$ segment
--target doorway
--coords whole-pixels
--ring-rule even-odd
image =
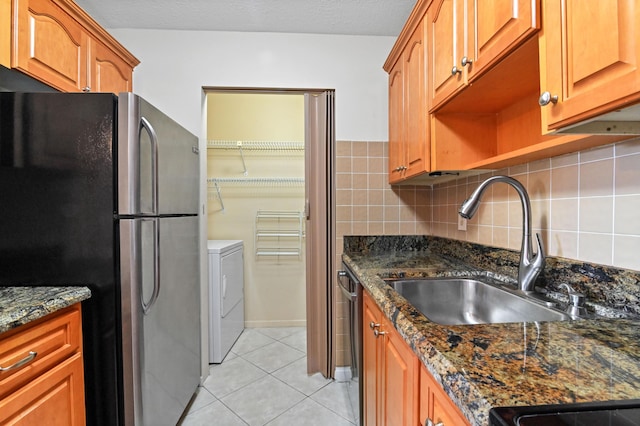
[[[307,368],[309,373],[321,372],[325,377],[332,377],[335,369],[332,272],[335,268],[334,193],[334,158],[335,136],[333,128],[333,90],[298,90],[205,88],[207,107],[207,157],[208,239],[239,239],[245,242],[245,322],[247,327],[307,326]]]

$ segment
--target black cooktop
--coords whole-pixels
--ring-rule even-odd
[[[640,426],[640,400],[613,401],[588,403],[519,407],[505,407],[495,408],[490,411],[490,426],[563,426],[567,425],[576,426]]]

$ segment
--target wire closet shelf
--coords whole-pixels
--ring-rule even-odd
[[[239,187],[243,186],[259,188],[286,188],[303,187],[305,183],[305,179],[301,177],[229,177],[227,178],[208,178],[207,181],[210,192],[213,196],[217,198],[221,206],[221,211],[225,210],[221,187],[229,185]]]
[[[305,147],[304,141],[268,141],[252,140],[248,141],[232,140],[208,140],[208,148],[213,149],[227,149],[250,150],[268,150],[291,151],[304,151]]]

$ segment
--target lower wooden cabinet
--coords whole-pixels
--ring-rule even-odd
[[[416,425],[418,412],[418,385],[419,361],[394,327],[386,318],[368,294],[364,292],[363,320],[364,408],[364,422],[365,426],[382,425]]]
[[[425,426],[437,425],[446,426],[467,426],[469,423],[452,401],[451,401],[442,388],[424,366],[420,367],[420,392],[419,415],[420,425]]]
[[[433,425],[450,426],[465,426],[469,424],[441,387],[420,363],[418,358],[378,307],[366,290],[363,294],[363,371],[362,376],[363,384],[364,426],[397,426],[430,425],[427,419],[432,419]]]
[[[8,369],[0,372],[0,424],[66,426],[85,425],[84,381],[81,333],[81,316],[80,303],[0,335],[0,367]]]
[[[34,425],[38,424],[55,425],[85,425],[85,416],[83,392],[83,370],[82,355],[78,353],[8,396],[0,402],[0,424],[15,424]]]
[[[383,319],[384,334],[381,340],[382,356],[381,378],[382,380],[381,405],[384,409],[382,418],[384,425],[412,425],[416,424],[418,404],[418,383],[419,360],[390,323]]]
[[[362,370],[363,390],[363,414],[365,426],[374,426],[382,422],[382,416],[378,416],[382,408],[378,403],[378,393],[382,380],[379,373],[381,366],[381,359],[382,353],[378,339],[374,334],[374,329],[370,326],[381,325],[381,313],[375,304],[365,291],[363,293],[363,304],[362,308],[363,316],[363,328],[362,332],[363,340],[363,366]]]

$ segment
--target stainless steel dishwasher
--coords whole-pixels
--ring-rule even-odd
[[[361,336],[362,324],[361,302],[362,300],[362,287],[352,271],[348,267],[345,263],[342,263],[342,269],[338,271],[338,283],[342,293],[346,301],[346,311],[347,325],[344,335],[345,337],[344,346],[350,348],[350,355],[351,378],[349,391],[350,402],[356,418],[356,424],[362,424],[363,415],[362,392],[362,382],[359,378],[359,374],[362,363],[362,340]]]

